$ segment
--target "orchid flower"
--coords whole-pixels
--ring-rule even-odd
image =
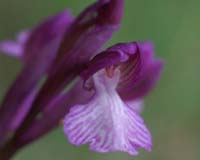
[[[59,125],[64,118],[64,131],[70,142],[75,145],[79,145],[90,143],[90,148],[95,151],[102,152],[124,151],[134,155],[138,154],[137,148],[144,148],[150,151],[152,145],[150,133],[146,127],[140,115],[142,109],[144,96],[154,87],[159,77],[162,67],[162,61],[154,59],[153,49],[153,45],[147,42],[143,43],[139,42],[125,43],[118,44],[101,52],[101,48],[111,37],[114,32],[119,28],[123,13],[123,0],[99,0],[87,8],[77,17],[73,17],[68,10],[62,12],[48,18],[34,28],[23,31],[17,36],[16,41],[8,40],[0,42],[0,51],[16,58],[22,62],[22,66],[21,70],[5,96],[0,107],[0,159],[7,160],[17,151],[26,145],[46,134]]]
[[[64,131],[71,143],[78,146],[83,144],[90,143],[90,149],[100,152],[105,152],[122,151],[127,152],[132,155],[137,155],[138,153],[137,148],[144,148],[149,151],[151,150],[152,144],[151,136],[149,131],[145,125],[143,120],[140,115],[140,111],[142,106],[143,96],[147,94],[151,90],[160,74],[163,62],[154,58],[152,45],[147,42],[145,43],[132,43],[118,44],[95,56],[88,65],[88,67],[82,74],[85,86],[89,80],[90,87],[86,86],[85,89],[95,90],[89,101],[83,104],[77,104],[71,108],[69,113],[66,116],[64,122]]]

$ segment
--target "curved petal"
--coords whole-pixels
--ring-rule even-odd
[[[120,82],[121,81],[117,89],[121,97],[125,100],[129,100],[134,99],[141,98],[147,95],[154,87],[160,76],[163,66],[163,61],[155,58],[154,56],[154,52],[152,43],[144,42],[146,43],[137,43],[138,49],[137,53],[138,57],[134,59],[129,59],[129,61],[125,62],[125,67],[124,65],[121,72],[126,74],[122,75]],[[132,67],[128,67],[132,65],[134,66]]]
[[[149,151],[151,150],[151,136],[142,119],[139,114],[126,105],[119,96],[115,89],[119,80],[120,75],[118,71],[116,72],[114,77],[110,78],[104,75],[104,73],[100,71],[94,75],[94,81],[96,89],[96,94],[87,104],[83,105],[77,105],[71,108],[69,114],[65,117],[64,124],[64,131],[68,138],[71,143],[78,146],[83,144],[90,143],[90,148],[98,152],[111,152],[120,151],[127,152],[132,155],[137,155],[138,153],[137,148],[144,148]]]
[[[75,86],[66,93],[62,93],[62,94],[52,99],[52,101],[46,107],[42,112],[42,114],[41,118],[38,118],[32,121],[32,122],[27,129],[25,133],[21,134],[16,143],[21,146],[22,146],[33,141],[38,138],[49,132],[53,129],[58,126],[59,123],[63,118],[69,111],[70,107],[78,103],[81,104],[88,102],[94,94],[94,92],[83,89],[83,81],[78,81]]]
[[[129,59],[128,55],[123,52],[116,50],[109,50],[109,49],[107,50],[102,52],[96,55],[87,65],[81,74],[81,77],[85,80],[86,80],[94,74],[100,70],[108,67],[118,65],[122,62],[124,62],[128,60]]]
[[[25,46],[23,55],[24,61],[28,63],[28,62],[33,60],[36,56],[40,56],[40,53],[41,49],[51,44],[51,45],[55,45],[52,47],[54,47],[58,49],[58,44],[52,44],[53,41],[57,40],[61,41],[64,34],[72,23],[73,22],[73,18],[71,14],[68,10],[65,10],[55,15],[50,17],[42,23],[32,30],[32,31],[28,40],[27,41]],[[48,48],[51,48],[52,46],[50,47]]]
[[[98,23],[101,24],[110,23],[115,24],[119,24],[122,18],[123,14],[123,12],[124,0],[98,0],[101,2],[109,2],[111,3],[106,3],[105,6],[99,9]]]
[[[41,48],[42,48],[47,45],[51,41],[55,39],[60,38],[61,39],[64,33],[73,21],[73,18],[71,14],[68,10],[66,10],[54,16],[50,17],[42,23],[35,28],[29,31],[23,31],[18,34],[16,41],[12,40],[8,40],[0,42],[0,51],[1,51],[11,56],[17,57],[18,58],[26,63],[29,63],[26,61],[30,60],[34,60],[33,59],[35,55],[40,53]]]
[[[119,16],[117,21],[112,21],[109,16],[115,14],[122,14],[121,11],[123,7],[120,3],[124,0],[99,0],[99,1],[90,6],[83,11],[74,21],[71,26],[65,34],[58,52],[58,55],[52,66],[51,70],[51,74],[49,74],[45,83],[39,93],[38,97],[46,99],[50,99],[56,94],[60,92],[63,88],[65,86],[72,81],[75,77],[79,75],[82,70],[83,70],[85,65],[89,60],[93,56],[94,56],[111,37],[114,32],[119,28],[120,24],[121,17]],[[101,16],[102,17],[106,11],[107,15],[102,22]],[[120,10],[116,10],[116,8],[120,8]],[[42,106],[46,106],[44,103]],[[111,6],[113,7],[106,7]]]
[[[145,96],[155,87],[156,83],[158,80],[160,76],[163,65],[164,64],[160,61],[158,61],[147,69],[139,79],[136,84],[132,86],[130,84],[130,88],[122,89],[119,92],[122,98],[126,100],[133,99],[141,98]]]
[[[25,64],[23,66],[21,71],[16,79],[8,91],[1,105],[0,110],[0,147],[6,139],[6,135],[11,132],[14,132],[17,128],[13,128],[13,124],[12,119],[20,119],[28,116],[20,113],[22,112],[26,114],[30,112],[24,112],[24,108],[24,104],[32,105],[27,102],[34,89],[38,87],[38,84],[41,79],[48,70],[54,59],[56,55],[58,47],[60,43],[61,37],[60,33],[57,33],[57,29],[66,28],[66,26],[62,26],[63,22],[63,18],[65,19],[68,15],[66,11],[58,15],[50,18],[42,24],[37,27],[31,34],[28,39],[26,43],[23,56]],[[31,110],[32,109],[30,106],[26,106]],[[63,33],[64,29],[62,29]]]
[[[33,89],[33,90],[23,103],[20,108],[17,109],[15,113],[15,115],[12,119],[11,127],[9,127],[13,130],[16,130],[20,125],[23,121],[29,111],[31,107],[31,105],[36,95],[37,91],[37,89]]]
[[[84,71],[82,72],[81,76],[86,80],[99,70],[105,68],[112,66],[119,67],[121,72],[121,75],[117,90],[123,99],[129,101],[135,99],[139,99],[143,97],[148,94],[155,85],[160,75],[164,61],[155,59],[154,54],[153,47],[152,43],[144,42],[146,43],[140,43],[132,42],[130,43],[123,43],[117,44],[100,53],[93,58],[87,65]]]
[[[75,20],[65,35],[59,52],[59,56],[57,58],[58,61],[63,58],[63,54],[65,58],[65,66],[70,59],[70,67],[73,63],[75,66],[78,61],[82,63],[86,61],[92,56],[94,56],[99,49],[109,40],[114,32],[120,27],[120,23],[122,16],[123,4],[123,0],[99,0],[99,1],[88,7],[82,12],[80,14]],[[114,21],[114,15],[118,15]]]
[[[111,66],[120,68],[121,74],[119,85],[120,87],[126,84],[126,80],[128,76],[134,77],[134,78],[138,76],[137,73],[139,72],[136,72],[140,66],[138,63],[139,55],[137,51],[138,51],[138,47],[137,47],[136,43],[119,43],[109,48],[102,52],[101,52],[94,57],[93,58],[87,65],[81,75],[84,80],[86,80],[101,69],[103,69],[111,67]]]

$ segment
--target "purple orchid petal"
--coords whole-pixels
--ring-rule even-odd
[[[11,56],[17,57],[18,58],[26,63],[28,63],[27,61],[31,60],[34,58],[35,54],[40,54],[40,48],[42,47],[51,40],[55,39],[59,37],[62,38],[62,37],[64,33],[71,24],[73,20],[73,18],[71,14],[68,10],[66,10],[54,16],[50,17],[48,17],[50,18],[43,23],[39,25],[41,26],[36,28],[30,31],[26,31],[20,32],[18,36],[16,41],[12,41],[10,40],[1,42],[0,45],[0,51],[2,51],[6,53]]]
[[[122,14],[122,9],[124,7],[120,4],[124,1],[120,0],[102,1],[102,0],[89,7],[83,12],[80,15],[70,26],[64,35],[63,41],[62,42],[57,53],[57,56],[50,68],[49,67],[48,77],[45,83],[36,97],[32,105],[33,106],[26,117],[26,128],[32,122],[39,112],[44,110],[49,105],[49,101],[53,98],[57,96],[59,93],[65,86],[67,84],[74,79],[74,77],[78,75],[79,71],[82,70],[82,66],[88,61],[90,57],[96,53],[111,36],[114,31],[119,28],[119,23],[121,19],[120,14]],[[45,38],[40,39],[41,37],[35,35],[31,41],[27,42],[27,49],[31,52],[27,54],[26,59],[27,62],[33,58],[40,56],[35,52],[40,53],[37,47],[39,46],[38,41],[43,45],[43,39],[45,43]],[[48,30],[49,26],[46,25],[47,31],[45,32],[45,25],[43,26],[44,33],[36,30],[35,33],[40,34],[49,33]],[[119,13],[115,20],[109,21],[111,20],[110,15],[114,14],[112,12]],[[19,138],[20,134],[25,133],[28,130],[24,130],[18,134],[16,134],[15,140]],[[108,15],[102,22],[102,15],[105,11]],[[58,118],[54,118],[51,124],[58,124]],[[50,42],[53,38],[50,36],[46,36]],[[50,126],[49,128],[53,128],[55,126]],[[106,7],[112,5],[114,7]],[[101,7],[105,7],[102,11]],[[24,123],[20,126],[24,127]],[[43,125],[40,129],[41,129],[41,134]],[[42,64],[38,64],[39,67]],[[52,43],[52,48],[54,43]],[[54,113],[53,111],[49,113]],[[119,10],[116,8],[120,8]],[[46,64],[46,62],[43,63]]]
[[[32,103],[36,95],[37,91],[38,90],[34,89],[33,90],[23,103],[19,109],[18,107],[18,109],[15,114],[15,115],[12,120],[11,127],[14,130],[16,130],[20,125],[24,119],[30,109]]]
[[[114,32],[119,28],[121,17],[119,16],[123,7],[121,4],[123,0],[112,1],[99,1],[90,6],[84,11],[76,18],[67,32],[66,32],[54,64],[52,66],[51,73],[48,77],[42,89],[41,89],[35,102],[37,106],[43,107],[47,106],[48,100],[52,98],[57,94],[69,83],[77,76],[84,67],[83,66],[88,62],[90,58],[96,54],[98,50],[100,50],[103,45],[109,40]],[[110,16],[114,14],[118,14],[118,20],[112,21],[110,20]],[[111,14],[104,18],[104,24],[102,21],[102,16],[106,12]],[[105,7],[113,5],[113,9],[110,7]],[[121,8],[120,10],[116,10],[116,8]],[[122,6],[116,6],[120,4]],[[41,99],[43,100],[41,105]]]
[[[134,65],[137,60],[137,47],[136,43],[119,43],[98,54],[94,57],[92,59],[90,62],[88,62],[87,66],[81,74],[82,78],[86,80],[96,72],[101,69],[112,66],[118,66],[124,64],[128,64],[124,62],[127,62],[130,58],[134,59],[134,63],[133,61],[130,61],[134,64],[130,66],[135,67],[135,65]],[[122,74],[124,74],[124,71],[122,71]],[[121,67],[120,67],[121,69],[124,65]]]
[[[119,90],[121,97],[122,95],[123,99],[129,100],[134,98],[135,99],[140,98],[145,96],[155,87],[156,83],[158,80],[160,76],[162,68],[163,68],[163,62],[161,61],[159,61],[154,64],[155,65],[149,66],[149,67],[140,78],[137,83],[133,86],[129,86],[132,88],[125,88],[120,91]]]
[[[120,95],[123,99],[129,100],[134,99],[141,98],[147,95],[154,87],[160,76],[161,71],[163,67],[163,61],[158,59],[155,59],[154,54],[153,46],[152,43],[144,42],[146,43],[137,43],[138,50],[136,55],[139,55],[136,57],[131,59],[131,57],[122,67],[122,69],[124,73],[121,78],[121,82],[118,87],[118,91]]]
[[[6,95],[0,108],[0,138],[1,136],[0,143],[0,147],[2,143],[3,143],[8,132],[12,132],[17,128],[12,128],[12,119],[16,119],[13,117],[17,117],[20,116],[15,114],[17,113],[21,114],[19,110],[19,112],[16,111],[24,104],[26,100],[29,96],[34,88],[37,87],[39,81],[47,70],[54,57],[56,52],[56,48],[52,48],[48,46],[47,46],[41,50],[41,56],[36,58],[30,63],[26,65],[22,68],[22,70],[13,84]],[[56,41],[52,44],[49,45],[53,46],[56,42],[58,45],[58,41]],[[51,50],[51,52],[48,51]]]
[[[122,43],[116,45],[97,55],[90,61],[81,75],[85,81],[93,76],[93,81],[92,88],[96,91],[94,96],[88,103],[84,104],[75,105],[66,116],[64,123],[64,131],[71,143],[79,146],[90,142],[90,149],[100,152],[119,151],[129,152],[128,153],[136,156],[138,153],[137,148],[143,148],[150,151],[152,145],[151,136],[143,121],[139,115],[143,108],[143,97],[154,85],[158,77],[151,73],[160,73],[162,62],[154,58],[154,56],[151,43]],[[147,84],[143,83],[145,79],[148,79]],[[136,92],[137,96],[134,95]]]
[[[72,64],[76,64],[78,62],[82,62],[82,63],[86,61],[98,51],[111,37],[113,33],[114,32],[120,27],[120,23],[122,16],[123,4],[123,0],[99,0],[99,1],[95,3],[87,8],[79,15],[66,33],[59,53],[60,53],[57,59],[60,60],[64,54],[67,62],[70,58],[70,66],[72,66]],[[113,15],[119,15],[115,18],[114,20]],[[105,13],[107,16],[104,17]],[[69,64],[67,63],[65,62],[65,64]]]
[[[86,80],[96,72],[101,69],[112,66],[119,66],[121,71],[121,75],[119,84],[117,89],[121,97],[129,101],[129,100],[141,98],[148,94],[155,85],[160,75],[162,68],[163,64],[162,60],[155,59],[154,54],[153,47],[152,43],[147,42],[143,43],[130,42],[132,43],[120,43],[113,46],[95,56],[88,64],[85,70],[81,74],[82,78]]]
[[[28,38],[29,38],[30,32],[28,31],[24,31],[18,34],[20,35],[17,36],[17,40],[15,41],[9,40],[0,42],[0,51],[1,51],[10,56],[12,56],[20,59],[21,61],[23,58],[23,56],[25,44]]]
[[[104,7],[103,7],[99,9],[98,22],[99,24],[103,24],[107,23],[112,24],[110,23],[115,24],[119,24],[122,18],[123,14],[124,0],[98,0],[101,2],[107,2]]]
[[[50,17],[45,21],[33,30],[30,35],[30,38],[27,40],[24,52],[24,58],[27,63],[33,60],[35,56],[39,56],[41,54],[40,51],[44,46],[49,45],[50,42],[55,40],[56,39],[62,39],[64,34],[68,29],[72,23],[73,22],[73,18],[71,14],[68,10],[64,10],[63,12],[57,14],[57,15]],[[59,47],[57,46],[56,46],[57,48]]]
[[[106,50],[97,55],[89,62],[88,62],[87,66],[81,74],[81,77],[85,80],[86,80],[94,74],[100,70],[104,68],[109,67],[113,65],[117,65],[128,60],[128,58],[129,58],[127,54],[124,54],[124,52],[120,52],[115,50]]]
[[[65,118],[64,123],[64,131],[68,138],[71,143],[78,146],[83,144],[90,143],[90,148],[98,152],[109,152],[120,151],[127,152],[132,155],[137,155],[138,153],[137,148],[144,148],[150,151],[151,149],[151,136],[142,119],[138,114],[123,102],[116,91],[116,88],[119,81],[120,75],[120,71],[116,68],[113,78],[107,77],[106,72],[102,70],[98,72],[93,76],[95,85],[96,92],[94,97],[85,105],[76,105],[72,107],[69,113]]]
[[[28,128],[24,134],[21,134],[16,143],[20,146],[22,146],[26,144],[31,142],[36,139],[47,133],[56,127],[61,120],[61,117],[64,117],[69,111],[70,107],[78,103],[83,104],[87,102],[94,95],[94,91],[88,91],[83,88],[83,83],[84,82],[80,81],[68,92],[60,95],[53,99],[47,107],[42,112],[41,118],[36,119],[30,124]]]
[[[119,66],[121,71],[122,69],[120,81],[122,81],[122,83],[125,83],[124,79],[124,74],[126,77],[128,72],[129,74],[130,69],[123,70],[124,66],[126,68],[130,68],[135,70],[140,67],[136,65],[138,61],[138,56],[137,47],[136,43],[119,43],[121,44],[117,44],[98,54],[87,64],[87,66],[81,74],[81,77],[85,80],[86,80],[101,69],[108,68],[112,66],[116,67]],[[136,74],[133,75],[137,76],[137,74],[134,72],[131,72]],[[121,82],[119,85],[121,86]],[[126,63],[129,62],[131,63]]]
[[[66,19],[68,17],[68,12],[65,11],[55,16],[50,18],[36,28],[31,34],[28,39],[24,50],[24,54],[25,64],[22,69],[17,78],[9,90],[0,108],[0,147],[5,142],[8,137],[4,137],[9,134],[8,133],[16,130],[16,127],[12,128],[13,127],[13,123],[12,119],[18,119],[21,114],[20,109],[24,110],[23,104],[27,101],[33,90],[38,86],[38,82],[41,80],[42,76],[46,73],[55,57],[65,28],[65,26],[67,30],[69,19]],[[57,29],[62,29],[61,33],[57,33]],[[22,117],[26,117],[23,115],[22,113]],[[64,24],[65,18],[66,22]],[[62,25],[66,24],[66,26]],[[29,106],[26,107],[29,108]],[[20,113],[18,114],[15,113]]]

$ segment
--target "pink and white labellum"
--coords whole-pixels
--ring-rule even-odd
[[[95,56],[83,74],[82,77],[87,79],[92,76],[92,87],[95,92],[94,94],[88,102],[84,104],[79,104],[72,107],[70,111],[66,116],[64,122],[64,131],[71,143],[77,146],[90,143],[90,149],[100,152],[111,152],[120,151],[127,152],[132,155],[138,155],[138,148],[143,148],[149,151],[151,150],[152,144],[151,135],[139,113],[143,105],[142,101],[142,97],[129,96],[128,99],[120,95],[123,94],[132,94],[131,89],[129,93],[121,92],[128,87],[138,87],[136,86],[142,82],[139,81],[156,81],[155,77],[159,74],[157,70],[161,71],[162,65],[162,61],[153,59],[153,54],[147,59],[145,59],[145,55],[149,54],[149,52],[143,52],[142,48],[144,44],[140,43],[128,43],[124,44],[119,44]],[[154,66],[156,65],[158,69],[151,73],[151,77],[147,79],[143,78],[146,71],[146,67]],[[152,63],[147,63],[150,59],[152,60]],[[153,82],[148,86],[152,88]],[[147,94],[144,93],[140,95]]]

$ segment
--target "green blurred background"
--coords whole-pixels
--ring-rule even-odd
[[[53,159],[63,160],[134,160],[196,160],[200,159],[200,87],[200,15],[200,0],[194,0],[125,0],[125,13],[121,28],[113,37],[109,44],[113,44],[117,42],[150,40],[154,42],[156,47],[156,53],[158,57],[165,59],[165,68],[159,83],[153,92],[146,99],[146,104],[143,116],[148,126],[152,133],[154,146],[152,152],[141,151],[139,157],[132,157],[125,153],[115,153],[101,154],[89,151],[87,146],[76,148],[69,144],[64,136],[61,127],[33,144],[30,145],[16,155],[14,160],[55,160]],[[0,0],[0,40],[7,38],[12,38],[16,33],[22,29],[30,28],[39,22],[45,17],[53,14],[65,8],[70,8],[75,16],[84,8],[95,0],[59,0],[55,1],[49,0]],[[0,98],[2,99],[8,87],[12,82],[20,69],[20,64],[16,60],[0,54]]]

